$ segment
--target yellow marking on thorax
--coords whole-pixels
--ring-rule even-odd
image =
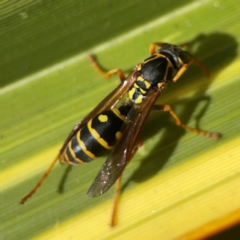
[[[133,96],[136,90],[136,88],[138,88],[140,89],[141,93],[142,91],[141,90],[143,89],[139,88],[139,86],[137,84],[137,87],[135,87],[135,84],[134,87],[129,91],[128,92],[129,97],[132,101],[133,100]],[[140,93],[134,101],[136,104],[140,104],[142,101],[143,97]]]
[[[164,80],[170,80],[166,78],[168,77],[167,76],[170,68],[172,68],[174,72],[174,67],[172,63],[169,58],[166,58],[168,62],[164,77],[163,81]]]
[[[145,80],[144,82],[147,89],[149,89],[151,87],[151,83]]]
[[[144,96],[140,95],[135,99],[134,103],[135,101],[135,104],[139,104],[142,103],[143,97]]]
[[[146,94],[146,91],[141,88],[140,87],[140,91],[142,94]]]
[[[134,83],[133,87],[139,89],[140,88],[138,84],[136,83]]]
[[[151,84],[141,76],[138,76],[137,81],[138,82],[143,82],[145,86],[146,89],[149,89],[151,86]],[[140,89],[140,90],[144,95],[146,92],[146,90],[142,89],[136,82],[134,85],[134,87]]]
[[[124,122],[126,122],[126,116],[121,114],[121,113],[118,108],[114,108],[112,109],[111,109],[114,114]]]
[[[133,99],[133,96],[135,92],[135,88],[132,88],[132,89],[128,91],[128,95],[131,100]]]
[[[143,81],[144,83],[145,79],[141,76],[138,76],[137,79],[137,81]]]
[[[151,58],[144,61],[143,64],[145,64],[149,62],[158,58],[162,58],[160,57],[164,58],[168,59],[167,58],[165,55],[158,53],[157,53],[152,56],[155,56]]]

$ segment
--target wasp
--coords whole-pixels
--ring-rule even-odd
[[[212,133],[193,128],[182,123],[181,121],[172,109],[170,105],[155,105],[156,101],[166,87],[169,82],[176,82],[192,63],[200,67],[208,77],[208,71],[203,64],[186,51],[182,50],[183,47],[167,43],[155,42],[150,45],[150,57],[146,58],[143,62],[137,64],[128,77],[125,76],[122,70],[119,68],[104,72],[92,55],[88,56],[90,61],[97,72],[106,78],[110,77],[114,74],[118,75],[120,79],[120,84],[81,121],[74,127],[66,139],[58,153],[45,173],[34,188],[21,201],[22,204],[35,193],[58,160],[73,165],[90,162],[108,152],[110,152],[106,160],[89,189],[87,194],[91,197],[97,197],[104,193],[117,181],[113,209],[111,220],[111,226],[114,226],[116,222],[116,214],[117,202],[120,189],[121,176],[125,168],[142,144],[140,134],[152,109],[168,111],[177,125],[185,129],[206,137],[217,139],[221,136],[216,133]]]

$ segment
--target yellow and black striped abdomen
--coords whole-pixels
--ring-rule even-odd
[[[102,156],[109,150],[113,148],[121,136],[121,128],[124,122],[126,121],[126,117],[130,109],[130,106],[120,106],[122,107],[112,109],[101,113],[97,115],[92,119],[81,129],[77,133],[69,142],[61,156],[61,161],[66,162],[73,164],[86,163],[91,161],[98,157]]]

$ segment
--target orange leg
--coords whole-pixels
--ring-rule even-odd
[[[104,71],[100,66],[96,60],[93,56],[94,55],[89,55],[88,58],[91,63],[96,70],[99,74],[106,78],[110,78],[113,74],[117,74],[122,82],[123,81],[126,79],[126,78],[123,72],[120,68],[113,69],[108,71]]]
[[[130,159],[132,159],[138,150],[143,144],[142,139],[139,137],[137,141],[138,141],[138,142],[134,149],[133,150],[132,154]]]
[[[163,43],[161,42],[155,42],[151,44],[149,50],[150,50],[150,54],[153,55],[156,53],[156,47],[160,47]]]
[[[183,65],[177,72],[172,80],[174,82],[176,82],[182,75],[187,69],[192,61],[193,60],[189,61],[188,63],[183,64]]]
[[[113,227],[117,224],[117,218],[116,220],[118,206],[120,193],[121,184],[122,174],[118,179],[116,183],[115,191],[114,195],[113,208],[111,218],[110,226]]]
[[[210,132],[204,131],[197,129],[191,127],[182,123],[178,116],[176,114],[172,109],[170,105],[156,105],[153,107],[159,110],[168,111],[170,113],[174,120],[176,125],[177,125],[185,129],[195,133],[202,136],[215,139],[219,139],[221,137],[220,134],[216,133],[212,133]]]
[[[34,188],[19,202],[22,204],[24,204],[37,190],[41,185],[42,183],[47,177],[58,160],[60,156],[60,152],[59,152],[54,159],[51,164],[42,177],[38,182]]]
[[[192,61],[192,63],[201,68],[204,73],[208,79],[210,76],[210,75],[209,71],[205,65],[200,61],[192,56],[191,55]]]
[[[116,183],[115,191],[114,196],[113,208],[111,217],[110,226],[112,227],[116,226],[117,222],[117,217],[116,219],[118,206],[120,193],[121,184],[122,174],[118,179]],[[130,159],[132,159],[134,155],[135,155],[137,151],[142,145],[143,144],[141,139],[139,137],[138,142],[138,143],[136,147],[134,148]]]
[[[189,53],[185,51],[185,52],[189,57],[191,59],[191,63],[192,63],[201,68],[206,76],[207,78],[211,76],[210,75],[209,71],[205,65],[200,61],[194,57]],[[184,43],[182,43],[178,45],[181,49],[182,48],[188,45],[190,43],[186,42]]]
[[[205,65],[195,58],[190,55],[190,54],[186,52],[184,53],[188,54],[190,59],[189,62],[188,62],[184,64],[183,65],[177,72],[172,81],[175,82],[178,80],[187,69],[191,63],[192,63],[201,68],[206,76],[207,78],[211,75],[210,74],[208,70]]]

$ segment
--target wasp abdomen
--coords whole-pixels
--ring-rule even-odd
[[[98,157],[104,155],[107,151],[112,149],[120,138],[122,134],[121,132],[121,128],[126,119],[127,114],[131,108],[128,106],[121,106],[121,107],[108,110],[101,113],[97,115],[93,118],[81,129],[77,133],[69,142],[61,156],[61,161],[66,162],[73,164],[86,163],[91,161]]]

